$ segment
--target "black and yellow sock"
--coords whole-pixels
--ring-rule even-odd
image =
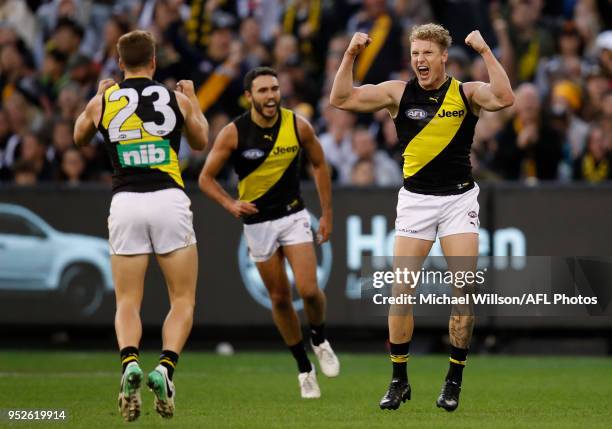
[[[163,350],[160,356],[159,360],[159,364],[163,366],[167,369],[169,379],[172,380],[174,371],[178,362],[179,356],[178,354],[172,351],[168,350]]]
[[[407,380],[407,362],[409,358],[409,350],[410,342],[403,343],[395,344],[390,342],[390,356],[392,363],[393,367],[393,371],[392,378],[396,379]]]
[[[120,356],[122,367],[122,374],[126,368],[129,363],[134,362],[138,363],[139,357],[139,352],[138,348],[132,346],[128,346],[120,350]]]
[[[461,385],[462,379],[462,373],[465,366],[467,357],[468,349],[462,349],[451,345],[451,351],[449,360],[450,362],[449,369],[445,380],[449,380]]]
[[[292,346],[289,346],[289,348],[298,365],[298,369],[300,373],[309,372],[312,370],[312,366],[307,356],[305,349],[304,344],[301,339],[298,343]]]
[[[313,345],[318,346],[325,341],[326,337],[325,336],[325,325],[326,324],[322,323],[319,325],[310,324],[311,338]]]

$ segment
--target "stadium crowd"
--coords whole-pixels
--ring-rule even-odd
[[[210,123],[211,139],[246,107],[241,78],[252,66],[269,65],[278,70],[283,104],[314,122],[336,183],[363,186],[401,185],[401,154],[392,118],[384,110],[373,115],[357,115],[332,108],[328,101],[331,85],[348,42],[355,31],[368,32],[374,41],[355,65],[355,78],[362,83],[378,83],[387,79],[411,79],[408,35],[413,25],[433,21],[443,24],[453,36],[454,46],[450,49],[447,70],[459,80],[488,80],[483,60],[462,42],[472,29],[479,29],[509,74],[516,94],[515,106],[496,113],[482,112],[471,154],[476,180],[508,180],[533,182],[543,180],[599,182],[612,179],[612,11],[608,0],[511,0],[503,1],[469,0],[441,1],[405,0],[0,0],[0,182],[28,185],[51,181],[78,184],[85,181],[110,182],[111,168],[101,140],[81,149],[74,147],[72,135],[74,121],[96,89],[98,80],[108,78],[122,80],[117,61],[116,42],[121,35],[135,28],[150,30],[158,42],[156,79],[172,88],[179,79],[193,79],[200,104]],[[185,180],[196,180],[206,156],[183,144],[179,154]],[[303,168],[303,179],[309,179],[308,168]],[[235,180],[227,170],[224,179]]]

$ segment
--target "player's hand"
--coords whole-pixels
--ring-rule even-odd
[[[319,228],[317,232],[317,244],[321,244],[329,240],[329,238],[332,232],[332,223],[330,217],[325,215],[320,218],[319,223]]]
[[[176,89],[177,91],[182,93],[188,97],[188,98],[195,97],[195,90],[193,81],[189,80],[181,80],[176,84]]]
[[[251,215],[258,213],[258,209],[256,207],[253,203],[238,200],[234,200],[232,204],[228,208],[228,210],[234,217],[239,218]]]
[[[468,34],[465,40],[466,44],[471,47],[480,54],[482,55],[485,51],[489,49],[487,44],[478,30],[475,30]]]
[[[366,33],[356,32],[353,36],[350,42],[349,46],[346,51],[347,54],[356,57],[373,41]]]
[[[107,89],[116,84],[116,82],[112,79],[104,79],[100,81],[98,86],[97,95],[102,95]]]

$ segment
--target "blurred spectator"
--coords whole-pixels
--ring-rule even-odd
[[[451,46],[448,50],[448,58],[446,66],[447,74],[462,82],[469,80],[471,61],[464,48],[457,46]]]
[[[85,162],[81,153],[77,148],[71,147],[62,154],[59,175],[60,180],[72,186],[80,184],[84,178],[85,166]]]
[[[549,31],[541,25],[540,18],[544,0],[510,0],[510,9],[507,23],[498,17],[494,25],[500,44],[500,50],[501,62],[513,83],[531,81],[535,75],[537,66],[540,59],[552,55],[554,51],[554,44]]]
[[[383,111],[385,117],[380,128],[379,137],[379,146],[395,161],[398,166],[402,165],[403,161],[403,153],[397,135],[397,131],[393,119],[388,115],[386,111]]]
[[[373,186],[376,185],[375,168],[374,163],[369,159],[360,159],[354,164],[351,169],[350,184],[361,187]]]
[[[280,71],[282,69],[289,63],[292,62],[299,61],[300,57],[299,58],[298,42],[297,38],[291,34],[281,34],[276,40],[273,51],[273,67]]]
[[[612,136],[612,88],[604,93],[602,100],[601,126],[605,136]]]
[[[595,40],[601,29],[601,20],[598,14],[596,0],[577,0],[574,11],[574,20],[584,42],[586,52],[590,54],[594,54],[595,44]]]
[[[50,49],[45,55],[39,79],[39,83],[42,94],[45,99],[45,108],[50,114],[53,105],[56,101],[61,89],[70,80],[65,74],[68,57],[57,49]]]
[[[590,129],[586,151],[581,157],[576,160],[574,170],[574,179],[594,183],[612,179],[612,160],[610,152],[610,140],[609,136],[605,136],[602,127],[595,126]]]
[[[0,104],[4,104],[16,89],[23,87],[25,79],[32,74],[31,65],[27,59],[28,55],[27,49],[21,39],[14,42],[9,42],[0,46],[0,100]]]
[[[236,5],[234,1],[216,0],[190,0],[190,16],[185,25],[188,42],[193,46],[197,48],[204,49],[208,47],[213,29],[213,19],[226,20],[236,23]]]
[[[86,100],[79,88],[75,83],[71,82],[71,83],[63,87],[57,100],[58,111],[55,112],[56,117],[70,121],[76,121],[77,117],[83,110],[86,104]]]
[[[377,149],[375,139],[367,128],[358,127],[353,133],[352,138],[352,147],[354,156],[350,161],[351,181],[354,174],[354,165],[359,162],[366,161],[372,165],[373,169],[373,183],[378,186],[400,186],[404,180],[398,164],[389,157],[386,152]]]
[[[295,36],[297,40],[299,55],[302,60],[302,66],[306,68],[310,73],[319,73],[321,70],[326,50],[331,34],[323,29],[329,28],[329,18],[326,10],[323,6],[323,0],[289,0],[282,18],[282,32],[285,34],[291,34]]]
[[[36,39],[36,21],[32,12],[25,1],[21,0],[0,0],[0,23],[12,27],[17,33],[20,38],[25,41],[30,50],[34,48]]]
[[[348,35],[341,34],[333,37],[330,41],[329,47],[325,61],[325,74],[322,87],[322,94],[329,94],[331,90],[336,73],[340,66],[344,53],[350,42]]]
[[[31,186],[37,184],[37,174],[34,165],[30,161],[24,160],[20,160],[15,163],[13,170],[13,183],[20,186]]]
[[[544,117],[540,97],[536,87],[532,84],[520,84],[515,93],[516,96],[514,106],[516,113],[507,123],[497,138],[497,148],[493,163],[494,169],[502,178],[511,180],[524,179],[555,180],[558,176],[558,170],[562,155],[562,136],[550,126]]]
[[[100,80],[109,78],[116,81],[120,81],[122,74],[119,68],[118,61],[118,55],[116,46],[120,37],[131,30],[131,28],[128,21],[118,16],[112,16],[106,23],[104,27],[103,38],[102,44],[93,59],[100,71],[99,76]]]
[[[256,67],[271,63],[270,55],[263,43],[262,44],[260,27],[257,21],[254,18],[250,17],[242,21],[240,28],[240,38],[244,44],[243,48],[245,55],[244,59],[246,68],[249,70]]]
[[[596,40],[597,57],[599,66],[601,67],[603,73],[609,80],[612,79],[612,30],[607,30],[599,35]]]
[[[563,125],[559,130],[566,138],[566,146],[565,151],[570,155],[568,159],[571,165],[575,159],[583,153],[589,128],[587,123],[580,118],[577,114],[580,110],[582,106],[582,96],[580,86],[570,81],[564,80],[555,84],[552,90],[550,107],[553,120],[560,121]]]
[[[355,80],[364,84],[371,83],[377,84],[388,79],[402,68],[402,29],[387,8],[385,0],[364,0],[362,8],[348,21],[347,30],[351,35],[355,32],[361,32],[368,33],[372,39],[372,43],[368,47],[357,59],[354,72]]]
[[[610,79],[606,77],[600,67],[596,66],[591,71],[586,78],[585,86],[586,90],[586,101],[582,113],[582,117],[589,121],[595,120],[600,116],[602,109],[602,100],[603,96],[608,90],[612,88],[610,84]]]
[[[584,50],[584,43],[581,36],[576,27],[575,23],[571,21],[565,21],[562,26],[557,40],[556,55],[548,59],[541,61],[538,67],[536,79],[536,83],[541,94],[545,97],[555,81],[563,79],[568,79],[574,82],[579,83],[582,77],[589,68],[588,62],[582,57]]]
[[[78,53],[84,36],[84,28],[71,18],[63,17],[58,20],[58,22],[53,31],[51,39],[47,44],[47,49],[55,49],[67,56],[69,60]]]
[[[27,133],[22,139],[20,146],[21,153],[20,160],[23,161],[27,161],[30,165],[36,176],[37,181],[48,181],[52,179],[52,167],[46,158],[46,148],[37,135],[33,133]]]
[[[53,123],[51,147],[48,149],[47,157],[53,165],[56,172],[60,170],[63,154],[74,146],[72,138],[73,134],[73,122],[66,120],[59,120]]]
[[[5,111],[0,110],[0,181],[5,180],[10,180],[11,176],[10,170],[5,158],[6,151],[11,134],[11,128],[9,124],[9,120],[8,116]]]
[[[352,129],[356,121],[355,115],[349,112],[337,109],[328,104],[324,113],[328,126],[328,130],[319,137],[326,159],[333,169],[332,178],[337,178],[340,183],[347,183],[350,179],[350,164],[354,156],[352,149]]]
[[[243,97],[242,78],[246,72],[243,66],[243,52],[241,42],[232,40],[232,23],[227,21],[215,21],[213,27],[206,57],[199,65],[198,75],[195,82],[198,87],[197,93],[202,111],[212,114],[219,112],[225,113],[232,117],[238,116],[247,106]]]

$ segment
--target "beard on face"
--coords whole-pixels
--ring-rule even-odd
[[[276,105],[276,109],[275,109],[273,114],[271,115],[266,115],[264,112],[264,107],[265,109],[264,103],[260,103],[253,99],[252,104],[256,111],[262,116],[267,119],[271,119],[274,118],[279,111],[280,107],[279,103],[275,101]]]

